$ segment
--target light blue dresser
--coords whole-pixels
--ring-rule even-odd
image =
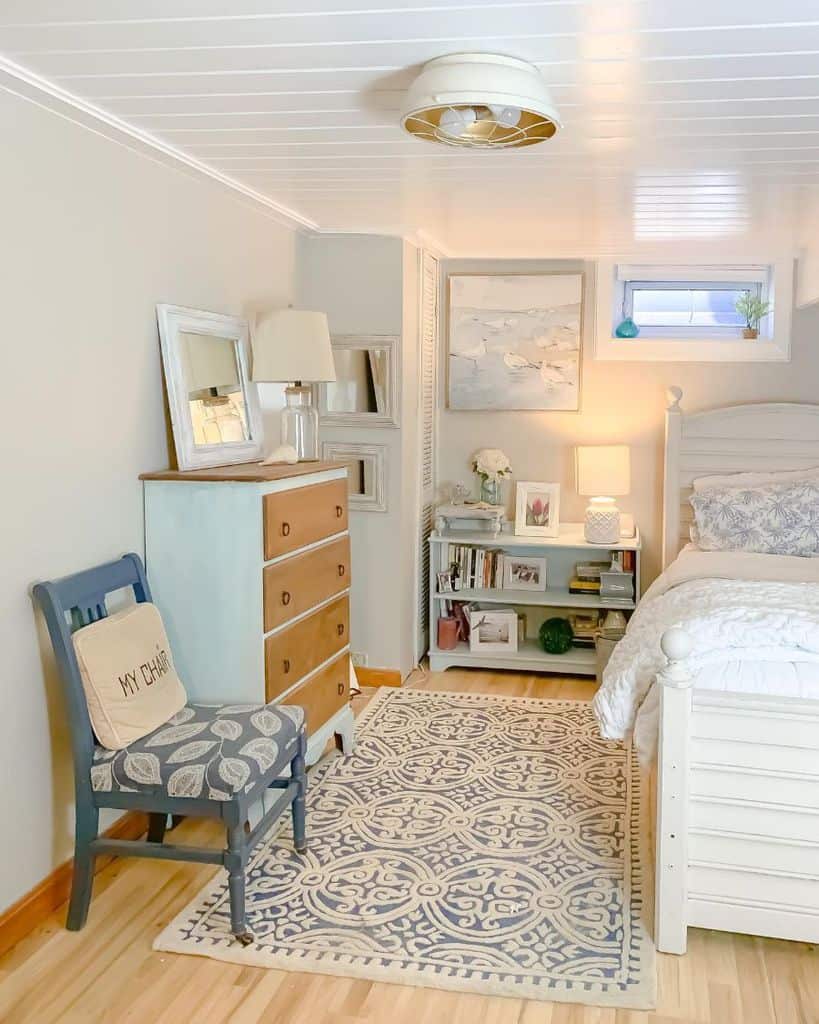
[[[257,463],[190,471],[167,471],[143,474],[147,570],[154,598],[163,615],[178,671],[192,700],[234,703],[279,702],[303,705],[306,712],[309,738],[307,763],[314,763],[334,733],[346,753],[353,748],[354,721],[349,702],[349,603],[350,569],[346,468],[336,463],[315,462],[286,466],[262,466]]]

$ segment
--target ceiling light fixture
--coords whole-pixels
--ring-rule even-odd
[[[402,126],[412,135],[450,146],[487,149],[521,147],[545,141],[552,137],[560,126],[559,115],[546,84],[536,67],[526,61],[508,56],[479,53],[464,53],[435,58],[427,63],[409,89],[402,115]]]

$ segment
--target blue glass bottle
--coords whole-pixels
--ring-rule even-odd
[[[631,317],[627,317],[615,328],[615,336],[622,338],[634,338],[638,336],[640,332],[640,328]]]

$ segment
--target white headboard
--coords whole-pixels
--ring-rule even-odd
[[[669,564],[688,540],[693,514],[688,500],[692,492],[692,480],[699,476],[717,473],[791,470],[819,466],[819,404],[763,403],[728,406],[692,414],[685,414],[680,406],[682,389],[674,386],[668,390],[669,405],[666,412],[663,543],[663,568]]]

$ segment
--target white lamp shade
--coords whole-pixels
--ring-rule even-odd
[[[252,340],[253,361],[252,379],[257,382],[327,382],[336,380],[335,370],[326,313],[289,309],[276,310],[266,315],[257,323]]]
[[[600,446],[576,446],[576,481],[578,494],[586,496],[603,496],[612,497],[629,494],[630,488],[630,454],[629,447],[625,445],[604,445]]]

